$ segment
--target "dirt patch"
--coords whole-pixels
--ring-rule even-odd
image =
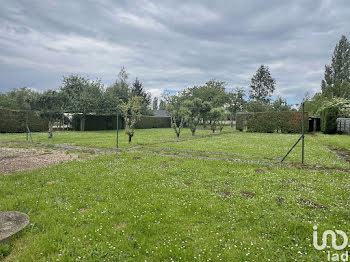
[[[19,171],[36,169],[69,161],[76,159],[78,155],[71,154],[67,154],[62,152],[54,151],[46,151],[29,149],[15,148],[0,148],[0,174],[8,174],[13,173]]]
[[[283,179],[282,182],[285,183],[296,183],[299,181],[296,179]]]
[[[88,211],[90,208],[86,207],[84,208],[83,208],[79,210],[79,214],[82,214]]]
[[[260,169],[256,169],[255,172],[258,173],[264,173],[264,170]]]
[[[232,196],[232,192],[231,192],[227,190],[222,190],[220,193],[221,196],[226,197],[231,197]]]
[[[169,165],[161,165],[161,168],[169,168]]]
[[[329,147],[329,151],[330,150],[339,157],[343,159],[349,163],[350,163],[350,151],[343,149],[342,150],[333,148],[331,147]]]
[[[241,191],[241,195],[246,198],[253,198],[255,195],[256,194],[251,192],[245,191]]]
[[[142,158],[140,157],[134,157],[131,159],[136,160],[140,160]]]
[[[113,230],[117,230],[116,231],[126,227],[126,223],[122,222],[124,223],[116,224],[113,228],[115,229]]]
[[[191,181],[184,181],[185,186],[186,185],[190,185],[194,183]]]
[[[281,204],[284,202],[285,198],[281,196],[277,196],[277,201]]]
[[[305,199],[300,199],[300,201],[299,199],[300,203],[305,204],[307,204],[309,207],[314,208],[326,210],[328,209],[327,207],[313,202],[311,200]]]

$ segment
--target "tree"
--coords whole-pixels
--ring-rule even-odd
[[[203,102],[207,102],[211,103],[213,107],[221,107],[227,102],[226,83],[212,79],[205,83],[205,85],[201,86],[196,86],[189,88],[183,92],[183,95],[187,97],[187,99],[189,99],[200,98]]]
[[[170,116],[171,121],[171,125],[173,128],[178,138],[180,137],[181,130],[182,130],[184,125],[186,116],[189,114],[188,109],[184,106],[182,104],[181,97],[174,95],[176,96],[170,96],[166,98],[167,100],[167,104],[166,109]]]
[[[85,118],[88,113],[96,112],[101,110],[102,91],[103,87],[100,80],[92,81],[87,78],[81,77],[77,75],[71,75],[68,77],[63,77],[63,85],[60,90],[70,99],[67,99],[68,108],[75,113],[81,113],[80,124],[80,130],[83,131],[85,130]]]
[[[7,98],[7,103],[10,103],[10,107],[12,107],[12,109],[25,110],[29,110],[31,109],[29,101],[35,98],[38,94],[39,93],[27,87],[23,87],[19,89],[14,89],[6,94]]]
[[[135,133],[134,132],[136,122],[140,119],[141,115],[142,102],[143,98],[138,96],[134,96],[129,99],[128,103],[124,103],[122,106],[122,112],[124,117],[125,123],[125,132],[128,136],[128,140],[130,144]]]
[[[65,102],[67,98],[66,98],[64,93],[51,90],[48,90],[38,95],[33,99],[30,102],[32,109],[40,111],[40,116],[48,120],[49,126],[48,138],[53,138],[53,125],[55,121],[63,117],[63,109]]]
[[[212,108],[212,106],[210,102],[206,101],[204,102],[203,102],[200,113],[200,115],[203,121],[203,127],[206,128],[206,124],[208,119],[209,119],[209,113]]]
[[[225,116],[224,109],[222,108],[212,108],[209,113],[209,119],[211,122],[211,129],[213,133],[216,131],[217,125],[218,123],[220,128],[220,133],[222,130],[224,125],[224,121],[223,123]]]
[[[158,110],[158,98],[156,97],[154,97],[153,102],[153,108],[154,112],[156,110]]]
[[[350,82],[350,44],[345,35],[343,35],[337,44],[335,48],[333,53],[331,65],[325,65],[325,69],[324,78],[321,83],[322,94],[328,98],[333,97],[340,97],[349,98],[350,88],[349,84]]]
[[[144,90],[143,85],[140,81],[136,78],[131,87],[130,93],[131,97],[137,96],[142,98],[142,106],[141,113],[146,115],[150,113],[148,109],[148,105],[149,106],[151,102],[151,98],[150,94],[146,91]]]
[[[291,110],[291,106],[287,103],[286,99],[282,99],[282,97],[278,96],[278,97],[272,104],[272,111],[289,111]]]
[[[166,104],[165,100],[161,99],[160,98],[159,106],[159,110],[166,110]]]
[[[272,77],[268,66],[261,65],[254,76],[252,77],[251,82],[249,95],[251,99],[268,102],[269,101],[269,97],[271,96],[275,89],[275,79],[273,78]]]
[[[187,110],[188,115],[187,116],[186,121],[190,129],[193,136],[195,135],[195,132],[199,123],[201,114],[200,115],[202,108],[203,104],[201,100],[199,98],[195,98],[193,101],[189,100],[187,100],[183,103]]]
[[[234,117],[237,112],[243,111],[246,105],[246,101],[244,99],[245,93],[243,88],[237,88],[234,90],[235,91],[228,94],[228,108],[227,108],[230,113],[230,127],[232,131],[233,125],[233,121]]]

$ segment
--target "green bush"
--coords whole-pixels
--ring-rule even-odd
[[[246,112],[239,112],[238,114],[237,112],[235,116],[236,120],[236,130],[243,131],[246,127],[247,129],[247,120],[254,115],[254,113]]]
[[[339,115],[340,111],[338,107],[334,106],[330,106],[321,111],[321,131],[326,134],[333,134],[337,132],[337,119]]]
[[[273,132],[290,133],[300,133],[302,130],[302,112],[259,112],[255,113],[236,113],[236,130],[244,130],[246,127],[248,132],[273,133]],[[305,130],[308,130],[308,116],[305,112]]]
[[[17,133],[26,132],[26,126],[25,128],[26,118],[26,111],[20,111],[4,109],[0,109],[0,133]],[[31,132],[42,132],[48,130],[48,121],[40,117],[36,112],[30,111],[28,117],[28,125]]]

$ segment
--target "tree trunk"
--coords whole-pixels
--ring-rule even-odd
[[[52,138],[53,136],[53,121],[51,120],[49,120],[49,127],[48,138]]]
[[[232,131],[233,127],[233,116],[231,113],[230,118],[230,128]]]
[[[129,143],[130,144],[132,140],[132,135],[129,135],[129,141],[128,139]]]
[[[196,135],[195,134],[196,129],[191,129],[192,136]]]
[[[177,138],[179,138],[180,134],[179,132],[176,132]]]
[[[85,129],[85,115],[83,115],[80,120],[80,131],[84,131]]]
[[[203,119],[203,128],[206,128],[206,120]]]

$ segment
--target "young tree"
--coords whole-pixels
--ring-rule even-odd
[[[200,120],[200,115],[202,108],[203,105],[201,100],[198,98],[196,98],[191,101],[192,100],[188,100],[184,101],[183,105],[187,108],[188,112],[188,114],[186,120],[189,127],[193,136],[194,136],[198,125]]]
[[[228,108],[227,108],[230,113],[230,127],[232,131],[233,125],[233,119],[236,113],[241,111],[245,108],[246,102],[244,99],[245,93],[243,88],[237,88],[234,90],[235,91],[228,94]]]
[[[200,116],[203,122],[203,127],[206,128],[207,121],[209,118],[209,113],[212,108],[212,106],[210,102],[206,101],[202,103],[202,106],[200,112]]]
[[[63,114],[63,109],[65,102],[67,98],[65,97],[64,93],[51,90],[48,90],[38,95],[30,101],[32,109],[37,110],[40,112],[41,117],[48,119],[49,127],[48,138],[53,138],[53,125],[55,121],[62,118]]]
[[[154,97],[153,102],[153,108],[154,112],[156,110],[158,110],[158,98],[156,97]]]
[[[181,130],[182,130],[184,125],[186,116],[189,114],[187,108],[181,104],[181,98],[178,96],[167,97],[167,104],[166,109],[170,116],[171,121],[171,125],[173,128],[178,138],[180,137]]]
[[[135,133],[134,132],[136,122],[140,119],[141,115],[142,101],[143,98],[138,96],[134,96],[129,99],[128,103],[124,103],[122,106],[122,112],[124,117],[125,123],[125,132],[128,136],[128,140],[130,144]]]
[[[251,99],[267,102],[269,101],[269,97],[271,96],[275,89],[275,79],[273,78],[272,77],[268,66],[261,65],[254,76],[252,77],[251,82],[249,95]]]
[[[225,117],[224,110],[223,108],[212,108],[209,113],[209,118],[211,122],[211,129],[213,133],[215,133],[217,126],[217,124],[219,124],[220,132],[222,131],[224,125],[224,121],[223,123]]]

